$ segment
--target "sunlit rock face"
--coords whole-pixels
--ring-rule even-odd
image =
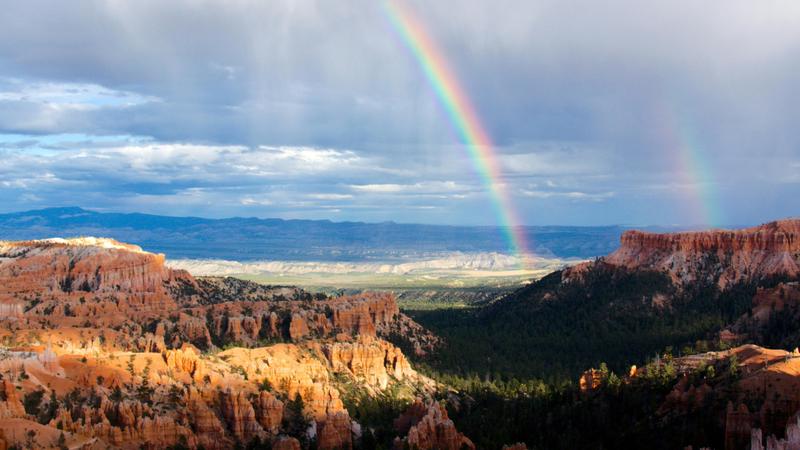
[[[69,299],[92,296],[126,300],[115,305],[119,311],[148,312],[167,312],[175,309],[176,303],[168,293],[165,285],[177,278],[191,279],[187,272],[170,270],[164,266],[164,255],[148,253],[135,246],[120,243],[111,239],[89,238],[78,238],[15,242],[0,241],[0,283],[3,287],[1,297],[5,303],[15,300],[36,297],[43,299],[56,298]],[[71,311],[77,315],[94,313],[84,305],[81,311]]]
[[[704,279],[716,282],[722,288],[738,282],[777,276],[796,278],[800,275],[800,219],[787,219],[745,229],[732,231],[724,230],[661,234],[627,230],[621,237],[621,247],[603,260],[607,263],[634,269],[643,268],[665,271],[678,283],[687,283]]]
[[[400,349],[381,337],[405,332],[420,349],[438,344],[437,338],[401,313],[392,294],[369,294],[331,298],[316,296],[293,287],[269,287],[234,279],[197,279],[187,272],[165,267],[164,256],[144,252],[139,248],[107,239],[83,238],[0,243],[0,362],[0,429],[15,431],[0,438],[9,445],[82,448],[165,448],[178,445],[192,448],[225,449],[258,441],[276,448],[298,448],[313,434],[319,449],[354,448],[361,430],[345,408],[343,389],[374,395],[399,388],[409,396],[430,393],[435,383],[414,371]],[[291,423],[300,417],[307,421],[300,430]]]
[[[187,342],[202,349],[233,343],[250,346],[267,341],[331,337],[339,334],[381,336],[397,335],[409,339],[418,353],[430,351],[439,343],[437,339],[400,312],[394,296],[390,294],[365,294],[332,298],[315,296],[294,287],[270,287],[231,278],[195,278],[187,272],[164,266],[164,256],[142,251],[139,247],[101,238],[77,238],[16,242],[0,241],[0,321],[17,322],[17,326],[49,328],[56,323],[64,326],[89,328],[110,327],[146,327],[151,336],[140,342],[144,349],[176,348]]]
[[[332,369],[338,373],[347,373],[357,378],[365,381],[370,385],[385,389],[393,379],[400,380],[417,377],[417,373],[413,370],[405,357],[398,348],[382,340],[370,339],[362,339],[356,342],[337,342],[324,345],[322,349]]]
[[[797,447],[785,445],[790,441],[794,446],[800,437],[797,414],[800,409],[800,352],[770,349],[751,344],[747,344],[721,351],[714,351],[676,358],[671,362],[677,373],[672,389],[663,399],[656,414],[660,417],[688,415],[702,411],[707,414],[716,414],[720,421],[721,440],[726,448],[780,449]],[[706,370],[710,367],[723,367],[731,361],[736,361],[737,375],[721,383],[708,377],[692,377],[699,369]],[[646,368],[636,375],[646,375]],[[631,382],[630,378],[624,382]]]
[[[78,238],[74,239],[51,239],[35,241],[10,242],[0,241],[0,258],[4,258],[0,266],[0,275],[6,284],[5,293],[33,291],[37,292],[46,291],[66,293],[77,291],[101,293],[105,292],[146,293],[163,292],[163,282],[176,274],[185,272],[172,271],[164,266],[164,255],[147,253],[137,246],[123,244],[113,240],[96,238]]]
[[[395,421],[396,430],[406,437],[394,439],[394,450],[401,450],[405,448],[417,448],[421,450],[432,450],[436,449],[447,450],[476,449],[472,441],[457,430],[453,422],[448,416],[446,409],[440,404],[435,402],[427,404],[417,400],[404,414]]]

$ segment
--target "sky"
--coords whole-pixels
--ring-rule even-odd
[[[93,210],[215,217],[240,216],[495,225],[491,198],[465,146],[420,65],[391,24],[381,1],[244,1],[162,0],[46,1],[5,2],[0,20],[0,212],[56,206],[79,206]],[[455,75],[491,140],[504,191],[521,224],[746,226],[800,213],[800,1],[725,1],[405,0],[401,3],[418,18]]]

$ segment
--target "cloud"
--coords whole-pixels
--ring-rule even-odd
[[[306,195],[310,198],[320,200],[348,200],[353,198],[353,195],[347,194],[325,193],[315,193]]]
[[[250,206],[254,205],[265,206],[272,205],[273,203],[271,200],[267,199],[255,199],[251,197],[247,197],[240,200],[240,201],[242,205]]]
[[[564,192],[554,191],[530,190],[521,189],[520,191],[522,195],[527,197],[544,199],[555,198],[562,198],[572,200],[603,201],[615,196],[615,192],[585,193],[587,192],[573,191]]]
[[[580,144],[565,142],[557,143],[549,142],[541,143],[518,144],[508,149],[514,153],[500,154],[501,165],[506,172],[512,175],[525,174],[541,176],[568,175],[601,174],[608,171],[614,156],[612,151],[589,148]]]
[[[44,168],[57,174],[63,180],[94,182],[104,178],[118,185],[125,182],[144,183],[176,183],[185,180],[205,185],[243,185],[306,176],[349,177],[360,171],[375,173],[384,171],[372,161],[362,158],[352,151],[298,147],[273,147],[263,146],[252,148],[242,146],[208,145],[180,143],[156,143],[142,142],[103,146],[97,145],[90,149],[37,147],[38,151],[22,150],[11,148],[5,150],[0,166],[6,170],[7,178],[16,177],[17,180],[36,179]]]
[[[385,194],[442,194],[475,190],[476,188],[460,184],[453,181],[429,181],[425,182],[420,182],[412,184],[394,184],[396,183],[378,184],[350,185],[350,188],[358,192],[363,192]]]
[[[5,5],[0,21],[0,196],[6,210],[77,202],[101,208],[142,208],[154,212],[184,209],[195,214],[274,214],[324,218],[334,203],[343,218],[370,220],[488,222],[491,216],[474,214],[487,207],[488,196],[468,152],[415,59],[393,31],[378,3],[308,1],[233,2],[222,8],[216,2],[191,0],[119,2],[84,0],[69,3],[43,0]],[[405,0],[430,32],[495,145],[496,160],[516,208],[526,223],[695,221],[680,205],[690,189],[652,189],[672,183],[707,183],[731,222],[751,223],[789,214],[798,209],[796,166],[800,137],[795,131],[800,102],[795,75],[800,69],[800,4],[790,0],[763,3],[748,1],[566,1],[478,0],[429,2]],[[700,181],[686,170],[685,154],[707,163]],[[757,209],[739,199],[749,197],[780,200],[762,201]],[[53,174],[53,180],[36,179],[35,173]]]
[[[99,85],[90,83],[75,83],[26,81],[19,79],[0,79],[0,102],[24,102],[45,105],[57,109],[87,110],[114,107],[130,107],[160,100],[155,97],[142,95],[132,92],[109,89]]]
[[[21,78],[3,78],[0,72],[0,130],[42,133],[69,131],[99,131],[102,120],[96,120],[111,113],[124,116],[126,112],[160,102],[159,98],[129,91],[112,89],[93,83],[29,80]]]
[[[0,196],[9,211],[55,204],[75,204],[102,209],[131,210],[175,214],[197,214],[198,209],[212,211],[214,216],[253,214],[303,218],[325,218],[327,213],[349,213],[351,219],[372,215],[383,221],[399,210],[432,209],[440,206],[419,203],[466,192],[474,188],[451,181],[433,182],[425,181],[409,184],[349,184],[354,182],[391,178],[395,170],[381,166],[381,161],[347,149],[226,145],[154,142],[146,137],[65,135],[59,139],[53,136],[0,135]],[[381,197],[391,191],[408,198],[387,204]]]

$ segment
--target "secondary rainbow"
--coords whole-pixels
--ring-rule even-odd
[[[531,256],[524,229],[514,209],[506,188],[492,142],[469,99],[461,87],[458,79],[449,67],[446,60],[429,36],[421,22],[417,19],[410,9],[397,0],[383,0],[383,8],[391,24],[417,61],[447,114],[451,123],[466,147],[473,166],[490,195],[497,220],[504,232],[509,250],[520,258],[523,265],[528,266]]]
[[[691,115],[669,100],[663,100],[655,104],[655,116],[660,126],[659,137],[664,149],[673,160],[672,165],[677,175],[676,179],[681,185],[681,190],[684,194],[680,201],[693,211],[693,225],[700,225],[706,227],[722,226],[725,222],[724,214],[720,206],[716,189],[717,181],[707,158],[707,151],[695,128],[691,119]]]

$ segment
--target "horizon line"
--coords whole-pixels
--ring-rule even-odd
[[[100,214],[141,215],[179,219],[196,219],[214,221],[238,219],[277,220],[288,222],[326,222],[336,224],[355,224],[378,225],[386,224],[399,225],[412,225],[442,227],[504,229],[501,225],[427,223],[421,222],[398,222],[393,220],[377,221],[373,222],[360,220],[343,220],[339,221],[328,219],[304,219],[277,217],[243,216],[208,217],[191,215],[182,216],[178,215],[160,214],[129,210],[124,212],[99,208],[90,208],[74,205],[65,206],[51,206],[32,209],[0,212],[0,216],[55,210],[75,209],[91,213]],[[712,226],[701,224],[632,224],[618,223],[587,225],[563,224],[520,224],[515,227],[520,228],[573,227],[580,228],[608,228],[615,227],[631,229],[638,228],[651,228],[684,229],[688,231],[724,229],[740,229],[764,224],[780,220],[799,218],[797,215],[746,224],[731,224]]]

